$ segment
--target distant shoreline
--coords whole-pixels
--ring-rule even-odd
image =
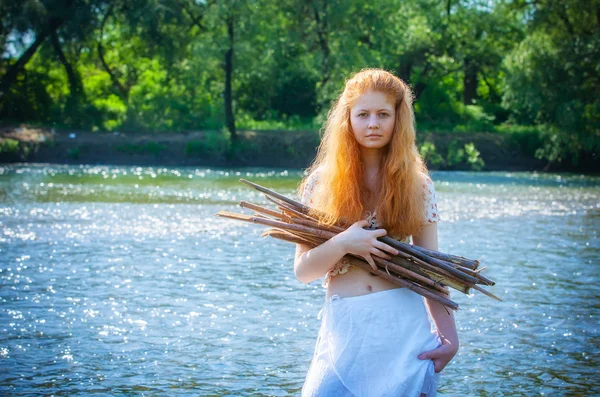
[[[225,134],[215,131],[199,131],[164,133],[70,131],[22,127],[0,127],[0,143],[3,149],[0,153],[0,163],[43,163],[109,165],[168,166],[206,166],[229,167],[251,166],[262,167],[303,168],[309,166],[315,155],[319,142],[318,133],[311,131],[240,131],[237,143],[231,151]],[[482,171],[573,171],[562,167],[546,169],[547,163],[527,155],[505,136],[495,133],[419,133],[418,144],[427,141],[433,143],[440,153],[446,153],[450,144],[460,147],[468,143],[473,143],[485,164]],[[430,170],[471,170],[467,164],[455,164],[451,168],[428,163]]]

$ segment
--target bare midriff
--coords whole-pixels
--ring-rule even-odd
[[[347,272],[331,278],[327,288],[327,298],[334,295],[338,295],[342,298],[347,297],[351,297],[369,294],[397,288],[403,288],[381,277],[375,276],[359,267],[355,266],[350,266]]]

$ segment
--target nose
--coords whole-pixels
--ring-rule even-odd
[[[373,116],[369,118],[369,122],[368,127],[370,129],[379,129],[379,125],[375,116]]]

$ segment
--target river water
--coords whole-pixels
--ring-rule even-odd
[[[240,200],[267,203],[261,196],[238,182],[240,176],[292,196],[301,176],[300,170],[167,168],[106,166],[31,165],[0,166],[0,395],[76,395],[99,394],[247,396],[298,396],[313,352],[325,292],[318,281],[304,286],[293,277],[293,245],[260,236],[264,228],[214,217],[217,210],[243,211],[236,205]],[[499,303],[477,292],[468,296],[455,291],[451,297],[462,307],[455,315],[461,344],[459,352],[442,373],[439,396],[599,395],[600,356],[600,177],[561,174],[433,172],[442,221],[439,225],[439,250],[482,260],[483,274],[497,282],[489,290],[504,300]]]

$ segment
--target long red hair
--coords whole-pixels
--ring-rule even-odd
[[[320,146],[316,158],[308,170],[309,176],[316,172],[319,179],[312,196],[312,205],[319,213],[312,214],[318,217],[323,224],[330,225],[339,223],[348,225],[365,218],[372,193],[362,187],[363,183],[364,168],[361,161],[360,148],[354,137],[350,121],[350,111],[356,99],[364,93],[371,91],[384,93],[395,107],[395,124],[391,140],[386,147],[381,169],[378,199],[376,206],[377,218],[380,225],[388,231],[388,235],[401,238],[418,233],[423,225],[423,190],[424,176],[428,174],[427,169],[415,145],[415,125],[413,107],[413,95],[409,86],[400,79],[389,72],[379,69],[363,69],[346,81],[344,89],[329,112]],[[308,177],[300,184],[300,192],[304,189]]]

